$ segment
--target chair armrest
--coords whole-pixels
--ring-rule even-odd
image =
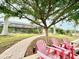
[[[53,46],[53,47],[58,48],[58,49],[66,51],[66,49],[65,48],[54,45]]]
[[[59,49],[54,47],[49,47],[50,49],[59,51],[59,52],[63,51]]]
[[[37,51],[38,56],[40,56],[44,58],[45,59],[52,59],[52,58],[46,55],[39,51]]]
[[[60,52],[64,51],[65,54],[68,54],[70,51],[63,48],[57,49],[59,48],[52,47],[50,47],[48,48],[52,49],[56,50]]]

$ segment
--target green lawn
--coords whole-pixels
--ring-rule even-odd
[[[19,41],[20,41],[26,38],[36,35],[37,34],[10,34],[12,35],[4,36],[0,35],[0,54],[2,52],[11,46]]]
[[[66,35],[58,34],[54,34],[56,35],[49,34],[50,37],[55,37],[60,39],[67,38],[71,41],[75,40],[76,38],[76,36]]]

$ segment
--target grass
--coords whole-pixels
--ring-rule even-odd
[[[76,36],[67,35],[57,34],[53,35],[55,34],[51,35],[53,34],[49,34],[49,37],[55,37],[60,39],[67,38],[71,41],[75,40],[76,38]]]
[[[36,35],[37,34],[10,34],[12,35],[4,36],[0,35],[0,54],[2,52],[11,46],[19,41],[20,41],[26,38]]]

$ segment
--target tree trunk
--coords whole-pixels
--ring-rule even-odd
[[[4,20],[4,25],[3,26],[2,33],[0,34],[4,35],[8,35],[8,20]]]
[[[45,35],[45,29],[43,27],[42,32],[42,34]]]
[[[49,41],[48,40],[48,28],[44,28],[45,32],[46,41],[47,45]]]
[[[53,27],[53,34],[56,34],[56,28],[54,24]]]
[[[46,36],[46,40],[48,40],[48,28],[43,28],[42,33],[42,34]]]
[[[45,28],[45,32],[46,40],[48,40],[48,28]]]

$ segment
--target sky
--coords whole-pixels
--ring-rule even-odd
[[[70,22],[63,21],[65,22],[58,22],[60,23],[56,24],[56,27],[61,28],[65,30],[74,30],[74,23]],[[76,28],[76,30],[78,30],[79,32],[79,24]]]

